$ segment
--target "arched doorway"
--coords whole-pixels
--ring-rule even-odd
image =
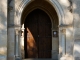
[[[39,1],[38,0],[36,0],[27,5],[27,6],[25,6],[24,10],[23,10],[22,16],[21,16],[21,25],[24,25],[24,28],[22,30],[25,30],[23,32],[25,37],[23,38],[23,40],[26,40],[24,41],[25,45],[24,47],[25,49],[24,49],[25,51],[22,51],[22,53],[24,53],[22,56],[24,60],[25,58],[31,58],[32,57],[32,58],[51,58],[51,59],[58,59],[58,55],[59,55],[59,36],[56,36],[54,34],[57,33],[57,35],[60,35],[58,33],[59,30],[58,31],[59,19],[58,19],[58,16],[56,11],[54,8],[50,3],[46,1],[46,0],[44,1],[44,0],[41,0],[41,1],[40,0]],[[38,54],[39,53],[37,47],[38,45],[35,43],[33,44],[34,45],[35,49],[33,48],[32,50],[34,50],[35,53],[37,54],[34,54],[34,56],[32,56],[33,55],[33,53],[31,53],[32,55],[27,55],[30,54],[30,53],[27,53],[28,50],[27,50],[27,40],[29,39],[27,37],[29,37],[32,36],[33,42],[35,42],[35,37],[34,37],[35,35],[34,34],[36,34],[37,36],[36,40],[38,40],[39,39],[40,35],[39,35],[39,27],[38,28],[35,28],[35,29],[33,27],[30,28],[30,27],[27,29],[27,25],[26,25],[27,22],[29,24],[28,22],[30,22],[30,25],[29,26],[31,25],[31,26],[34,26],[34,25],[32,25],[32,22],[34,22],[35,25],[35,27],[39,26],[40,23],[39,23],[38,18],[41,18],[42,19],[38,14],[37,11],[42,11],[44,14],[40,15],[44,17],[44,16],[47,15],[47,19],[49,19],[50,22],[51,22],[51,28],[50,25],[49,25],[49,28],[45,30],[51,29],[51,54],[49,55],[50,57],[39,57],[39,54]],[[44,25],[43,22],[42,25],[41,24],[42,28],[41,29],[44,30],[44,28],[43,28],[44,26],[42,26],[42,25]],[[37,32],[38,34],[35,33],[33,33],[33,28],[35,32]],[[30,31],[29,34],[30,34],[30,36],[27,34],[28,31]],[[35,16],[38,16],[37,18],[34,18]],[[31,18],[32,16],[34,16],[33,18]],[[25,55],[25,57],[23,57],[23,55]],[[47,37],[50,37],[50,36],[47,36]],[[35,10],[36,12],[34,13]],[[33,19],[32,21],[30,20]],[[45,55],[43,54],[42,56]],[[45,27],[47,27],[47,25]],[[37,31],[35,29],[37,29]],[[35,52],[35,50],[37,51]],[[45,54],[48,55],[48,54]],[[34,21],[34,20],[36,20]],[[43,21],[45,21],[43,20]],[[26,28],[24,29],[24,28]],[[30,33],[30,32],[32,32]],[[32,33],[32,35],[31,34]],[[29,51],[30,52],[30,50]],[[34,14],[33,13],[34,13]],[[36,14],[35,14],[36,13]],[[45,15],[44,14],[45,14]],[[44,15],[44,16],[43,16]],[[30,16],[31,16],[31,17]],[[35,23],[36,23],[36,24]],[[50,24],[50,23],[49,24]],[[31,31],[30,30],[31,30]],[[50,32],[50,31],[49,31]],[[48,32],[47,32],[48,33]],[[26,42],[25,41],[26,41]],[[43,46],[42,46],[43,47]],[[22,48],[21,48],[22,49]],[[32,51],[33,52],[33,51]],[[44,51],[43,51],[44,52]],[[35,56],[36,56],[36,57]]]
[[[48,15],[43,11],[39,9],[36,9],[34,10],[28,14],[28,15],[25,20],[24,25],[25,31],[24,35],[25,33],[24,38],[25,36],[24,40],[24,44],[25,58],[51,58],[52,54],[51,55],[52,51],[52,29],[51,31],[52,26],[51,21]]]

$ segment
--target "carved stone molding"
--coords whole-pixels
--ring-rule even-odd
[[[63,27],[68,28],[69,27],[73,27],[73,25],[71,24],[68,25],[67,23],[67,25],[63,24],[62,24],[57,27]]]
[[[8,24],[8,28],[17,27],[15,28],[20,27],[22,27],[20,25],[10,24]]]

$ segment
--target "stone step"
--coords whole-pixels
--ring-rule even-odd
[[[59,60],[57,59],[21,59],[24,60]]]

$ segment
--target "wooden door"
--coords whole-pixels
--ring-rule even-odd
[[[44,11],[37,9],[33,11],[27,16],[27,17],[25,21],[25,57],[28,58],[51,58],[52,43],[52,39],[51,28],[51,21],[49,17]]]

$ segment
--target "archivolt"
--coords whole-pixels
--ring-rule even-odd
[[[59,25],[63,23],[64,17],[64,12],[61,6],[57,0],[49,0],[49,2],[53,7],[57,13],[59,21]],[[21,18],[23,11],[27,5],[33,1],[34,0],[23,0],[17,9],[18,10],[14,12],[16,12],[16,16],[19,24],[21,25]]]

